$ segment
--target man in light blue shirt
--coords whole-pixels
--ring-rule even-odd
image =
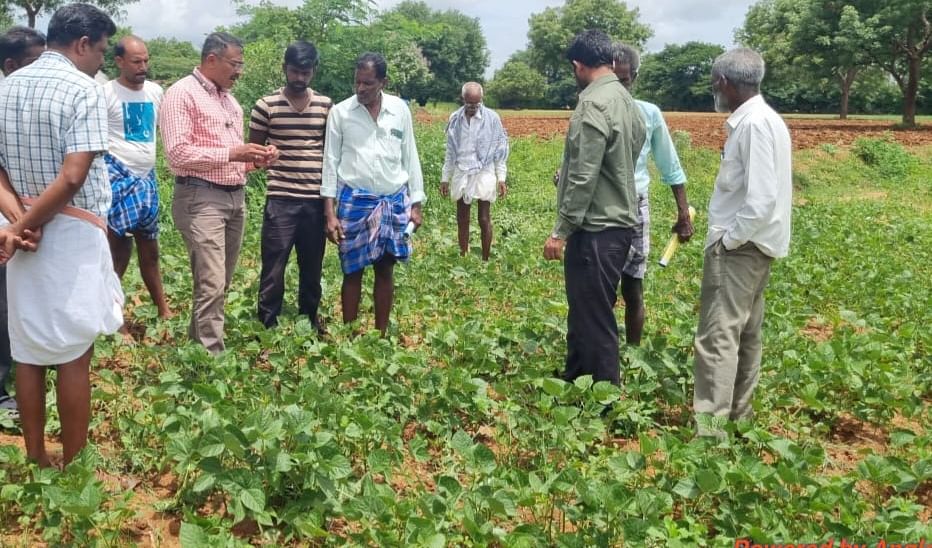
[[[660,173],[662,182],[671,188],[677,207],[677,220],[672,229],[682,242],[688,241],[693,233],[685,187],[686,179],[668,129],[660,110],[656,105],[640,100],[636,100],[646,127],[646,138],[635,168],[635,183],[638,196],[639,224],[636,228],[622,276],[622,295],[625,302],[625,328],[627,344],[640,345],[645,315],[643,299],[643,279],[645,275],[650,244],[650,219],[648,193],[650,178],[647,163],[648,158],[651,154]],[[614,48],[614,71],[619,80],[627,89],[631,89],[637,76],[639,65],[639,55],[635,49],[623,43],[615,43]]]
[[[344,323],[354,322],[358,315],[363,271],[371,264],[375,272],[374,292],[376,328],[386,334],[394,294],[393,271],[396,260],[406,261],[411,253],[407,235],[422,223],[421,206],[425,199],[422,174],[414,137],[412,116],[406,102],[382,91],[387,81],[387,67],[383,55],[376,53],[365,53],[357,59],[354,85],[355,95],[334,106],[328,115],[321,193],[325,200],[326,231],[330,240],[339,246],[341,265],[344,274],[341,296]]]

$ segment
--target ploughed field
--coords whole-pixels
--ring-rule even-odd
[[[888,132],[897,142],[907,146],[912,146],[932,143],[932,124],[912,129],[895,129],[895,123],[888,120],[866,119],[853,119],[843,120],[808,117],[796,117],[790,115],[785,117],[791,132],[794,147],[798,150],[818,147],[823,144],[839,145],[850,145],[857,137],[881,137]],[[710,113],[688,113],[672,112],[663,114],[671,130],[689,132],[693,146],[721,149],[726,137],[724,126],[727,115]],[[547,137],[564,134],[568,124],[569,111],[557,111],[545,113],[538,111],[509,111],[504,113],[504,123],[510,135],[514,137],[533,135]]]

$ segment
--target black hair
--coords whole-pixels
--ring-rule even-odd
[[[7,59],[15,59],[18,63],[23,60],[28,50],[36,46],[44,47],[46,43],[45,36],[40,32],[28,27],[22,26],[13,26],[6,31],[0,38],[0,67],[4,64]]]
[[[225,32],[213,32],[207,36],[203,45],[201,53],[201,62],[205,61],[208,56],[212,54],[220,56],[229,47],[234,47],[241,50],[243,49],[243,44],[241,40],[230,34]]]
[[[611,38],[605,33],[599,30],[590,29],[577,34],[574,38],[567,51],[566,56],[569,61],[576,61],[588,67],[593,68],[613,64],[613,48]]]
[[[47,40],[49,45],[66,46],[85,36],[93,43],[116,34],[116,25],[108,15],[97,7],[84,3],[72,3],[59,8],[53,15],[49,23]]]
[[[113,53],[114,57],[121,57],[125,56],[126,50],[126,40],[135,40],[141,42],[143,41],[139,38],[132,35],[128,35],[123,37],[114,44],[113,49]]]
[[[317,67],[319,62],[319,57],[317,49],[313,43],[303,40],[298,40],[289,45],[285,51],[284,60],[284,64],[303,69],[313,69]]]
[[[356,64],[356,70],[364,69],[371,66],[378,78],[384,80],[387,75],[387,64],[385,58],[380,53],[370,52],[362,53],[357,59]]]

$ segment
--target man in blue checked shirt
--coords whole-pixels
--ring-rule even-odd
[[[650,243],[650,219],[648,193],[650,178],[647,164],[648,156],[652,155],[660,173],[662,182],[671,188],[677,207],[677,220],[672,229],[678,236],[681,242],[687,242],[693,234],[693,228],[688,211],[688,203],[685,188],[686,179],[668,129],[660,110],[656,105],[640,100],[636,100],[646,127],[646,138],[635,168],[635,176],[640,222],[636,228],[622,276],[622,296],[625,302],[625,330],[627,344],[639,346],[643,329],[645,313],[643,298],[643,280],[645,276]],[[637,76],[639,65],[639,54],[634,48],[622,43],[614,43],[614,71],[619,80],[627,89],[631,89]]]

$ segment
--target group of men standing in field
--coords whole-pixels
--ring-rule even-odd
[[[303,40],[289,45],[283,57],[284,86],[257,101],[250,114],[248,139],[243,136],[243,110],[230,91],[244,69],[243,43],[225,32],[211,33],[204,42],[199,66],[165,91],[148,79],[149,56],[143,40],[124,36],[113,48],[120,77],[101,87],[93,79],[116,27],[98,7],[78,3],[59,8],[50,21],[47,41],[37,32],[17,27],[0,40],[5,80],[0,88],[0,212],[11,223],[0,229],[0,258],[6,263],[10,342],[4,340],[18,366],[15,385],[29,459],[49,466],[44,443],[46,369],[55,366],[65,463],[85,445],[90,411],[89,367],[95,338],[123,327],[121,278],[136,242],[142,277],[161,318],[172,316],[162,286],[158,255],[159,197],[155,173],[156,137],[159,133],[175,180],[171,214],[188,250],[194,286],[189,336],[214,355],[224,350],[224,304],[244,237],[246,173],[267,169],[267,194],[262,227],[258,316],[266,327],[276,326],[284,298],[284,272],[292,249],[296,249],[299,272],[298,308],[320,332],[321,271],[327,238],[338,247],[343,276],[341,302],[344,323],[357,320],[365,268],[373,268],[375,327],[385,335],[394,298],[393,266],[411,255],[409,235],[422,224],[425,196],[411,113],[405,101],[384,92],[388,68],[381,54],[365,53],[356,60],[353,96],[337,105],[310,87],[319,62],[316,46]],[[643,282],[649,245],[647,156],[652,153],[677,204],[678,218],[673,229],[685,242],[693,233],[684,186],[686,180],[658,108],[632,99],[627,90],[637,76],[638,53],[594,30],[576,36],[567,53],[582,92],[570,123],[558,186],[558,220],[543,252],[548,259],[563,258],[569,311],[565,379],[583,375],[620,384],[618,336],[613,307],[621,284],[628,343],[639,344],[644,319]],[[712,200],[696,352],[696,412],[735,420],[747,416],[759,365],[763,292],[772,258],[785,255],[789,232],[789,137],[781,120],[757,95],[764,63],[750,50],[736,50],[717,59],[712,73],[716,104],[733,112],[721,170]],[[492,238],[490,204],[506,193],[508,139],[498,114],[482,105],[482,86],[471,81],[462,87],[463,106],[450,116],[440,190],[457,202],[458,242],[462,255],[468,252],[471,202],[478,202],[482,259],[489,260]],[[4,376],[9,371],[9,356],[1,356]]]
[[[593,379],[620,383],[618,332],[614,311],[619,283],[626,303],[625,323],[628,343],[638,344],[643,324],[643,282],[649,237],[646,157],[652,152],[665,182],[672,189],[678,213],[673,230],[683,242],[693,233],[683,184],[685,179],[663,119],[655,105],[633,100],[628,91],[638,74],[637,52],[598,31],[586,31],[576,36],[566,54],[582,92],[568,128],[562,168],[557,177],[558,219],[544,247],[545,259],[564,259],[565,284],[569,308],[565,380],[591,374]],[[783,120],[759,95],[764,73],[764,61],[757,52],[742,48],[721,54],[712,65],[712,89],[716,111],[731,113],[726,122],[727,137],[710,204],[700,300],[700,317],[695,342],[695,375],[694,408],[699,436],[722,436],[727,422],[751,418],[751,399],[758,380],[762,349],[761,335],[765,291],[773,259],[786,256],[789,246],[792,185],[790,135]]]

